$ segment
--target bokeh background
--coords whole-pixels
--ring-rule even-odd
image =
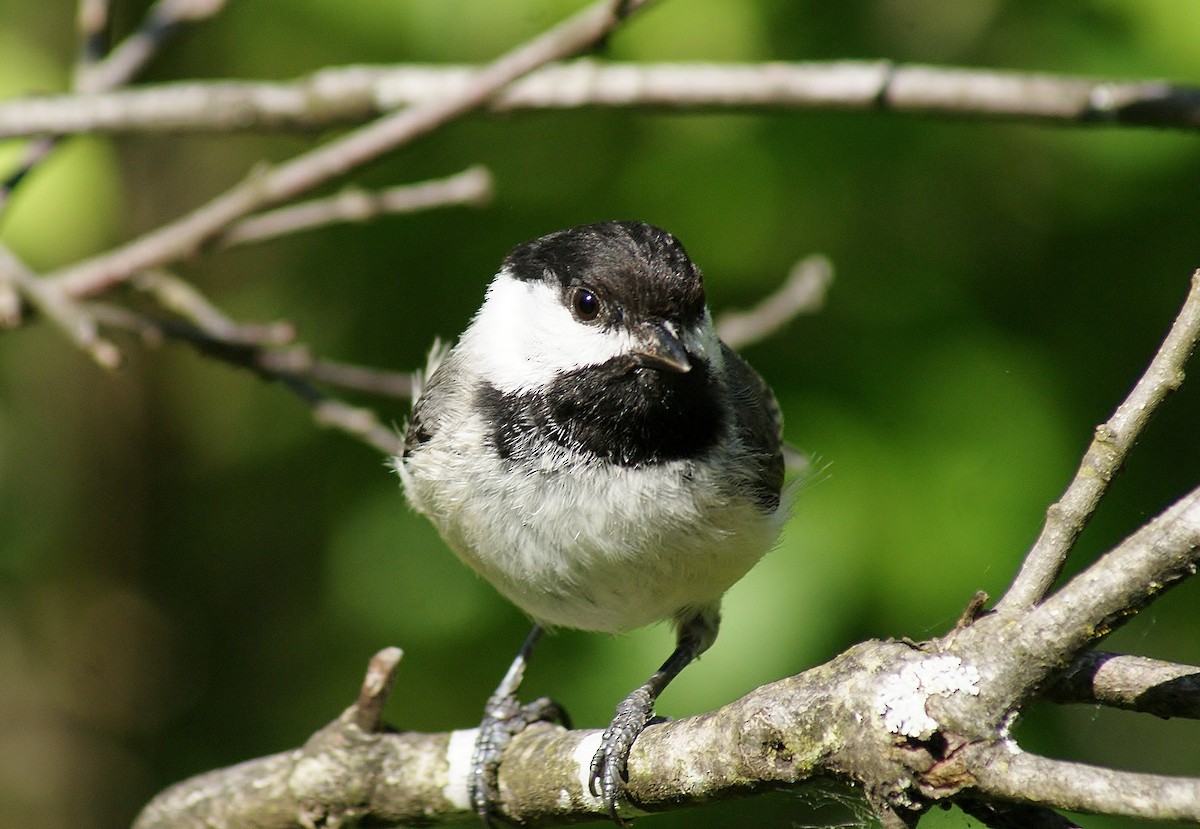
[[[387,368],[415,369],[435,336],[452,337],[466,324],[499,260],[512,244],[568,224],[638,217],[673,229],[704,269],[715,310],[748,306],[778,284],[797,257],[819,251],[838,272],[826,309],[745,352],[780,395],[790,441],[816,455],[826,471],[805,491],[779,548],[729,594],[720,642],[664,695],[660,711],[677,717],[704,710],[828,658],[865,637],[927,637],[947,630],[976,589],[1000,595],[1097,425],[1126,393],[1170,323],[1200,257],[1200,136],[1166,131],[1056,127],[853,113],[672,114],[605,111],[473,117],[353,176],[365,186],[390,186],[486,163],[498,181],[493,203],[322,231],[201,258],[180,271],[239,320],[290,319],[322,356]],[[527,621],[453,559],[427,524],[404,506],[398,482],[375,451],[317,426],[287,391],[173,345],[154,350],[126,341],[129,365],[113,375],[96,368],[46,325],[0,335],[0,824],[33,829],[116,829],[161,787],[201,771],[296,746],[351,702],[370,654],[393,643],[407,651],[388,719],[406,730],[470,727],[525,633]],[[1200,6],[1166,0],[784,3],[761,0],[665,0],[612,38],[606,56],[627,61],[873,58],[1135,78],[1200,79]],[[146,81],[197,78],[283,79],[336,63],[486,60],[582,5],[554,0],[238,0],[216,19],[190,30],[151,65]],[[0,238],[40,269],[65,264],[178,215],[239,180],[258,159],[282,160],[327,136],[217,135],[71,139],[23,185],[0,226]],[[1200,775],[1200,727],[1090,708],[1035,707],[1017,728],[1027,749],[1144,771]],[[1082,565],[1197,483],[1200,383],[1165,405],[1082,540],[1072,565]],[[557,696],[583,726],[607,723],[613,704],[660,663],[672,642],[658,627],[619,637],[562,632],[543,643],[525,691]],[[0,0],[0,95],[65,90],[75,47],[74,2]],[[788,827],[854,822],[854,812],[829,796],[782,794],[641,821],[646,827]],[[1179,587],[1111,639],[1107,647],[1200,664],[1197,584]],[[147,3],[114,2],[117,34],[128,30]],[[928,817],[929,826],[975,826],[958,811]],[[399,425],[403,404],[359,399]],[[1140,823],[1087,817],[1086,827],[1132,827]],[[0,146],[6,168],[21,148]]]

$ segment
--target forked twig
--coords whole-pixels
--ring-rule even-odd
[[[314,385],[314,381],[351,389],[389,393],[397,397],[408,396],[412,379],[392,373],[328,362],[314,358],[306,347],[297,344],[284,349],[272,348],[270,326],[248,326],[219,320],[215,331],[206,330],[202,321],[210,322],[203,313],[191,320],[168,320],[158,319],[107,303],[92,302],[86,305],[87,317],[111,328],[129,331],[153,346],[169,339],[187,343],[204,355],[250,371],[265,380],[278,383],[304,402],[311,410],[315,423],[341,431],[387,455],[395,455],[400,451],[401,441],[396,429],[383,423],[372,410],[348,404],[333,397]],[[289,332],[292,328],[286,324],[274,324]],[[266,336],[255,337],[252,332],[265,332]]]
[[[1093,514],[1100,500],[1151,417],[1166,397],[1183,382],[1185,364],[1200,338],[1200,275],[1199,271],[1192,276],[1190,292],[1159,350],[1130,393],[1107,422],[1099,426],[1074,478],[1061,498],[1049,508],[1041,533],[1026,557],[1015,580],[997,606],[997,610],[1014,610],[1031,606],[1043,599],[1057,578],[1076,539]]]
[[[115,345],[101,336],[96,321],[74,301],[48,285],[15,256],[7,247],[0,245],[0,277],[33,307],[59,328],[80,348],[104,368],[114,368],[121,363],[121,354]]]

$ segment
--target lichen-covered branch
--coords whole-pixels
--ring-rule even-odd
[[[635,744],[630,760],[627,817],[828,780],[857,786],[878,811],[890,811],[895,825],[909,825],[934,803],[963,801],[963,808],[990,826],[1073,827],[1051,808],[1162,818],[1200,819],[1200,780],[1129,774],[1026,755],[991,718],[971,724],[933,719],[941,704],[998,697],[991,685],[1008,682],[997,671],[1010,665],[991,638],[953,638],[920,644],[868,641],[803,674],[766,685],[713,712],[648,728]],[[439,734],[393,733],[377,722],[382,700],[364,692],[358,703],[301,748],[198,776],[164,791],[145,808],[134,829],[255,826],[265,829],[299,829],[317,822],[350,818],[365,823],[442,823],[474,818],[466,793],[475,729]],[[600,732],[539,724],[517,736],[506,751],[500,771],[501,815],[528,826],[607,818],[604,806],[587,790],[587,769]],[[385,689],[399,657],[394,650],[375,658],[366,685]],[[1098,792],[1097,784],[1126,787]]]

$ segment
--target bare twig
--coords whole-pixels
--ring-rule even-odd
[[[101,337],[95,320],[74,302],[49,286],[13,254],[7,247],[0,245],[0,272],[5,280],[13,287],[37,310],[58,327],[96,362],[106,368],[115,368],[121,363],[121,354],[114,344]]]
[[[161,0],[152,7],[138,31],[106,58],[104,54],[108,42],[109,0],[80,0],[77,17],[80,45],[72,85],[76,94],[87,96],[110,91],[130,81],[182,22],[206,17],[219,11],[227,0]],[[53,288],[38,280],[25,285],[27,298],[74,333],[73,338],[87,349],[103,365],[115,365],[120,355],[108,343],[91,340],[96,323],[85,319],[82,309],[66,302],[65,298],[52,296]],[[0,185],[0,212],[6,207],[13,191],[57,146],[57,137],[39,134],[28,147],[20,164]],[[20,322],[20,301],[13,284],[13,276],[0,278],[0,327],[10,327]]]
[[[383,723],[383,710],[394,685],[403,653],[400,648],[388,647],[376,654],[371,660],[357,699],[352,710],[353,721],[358,728],[367,733],[381,731]]]
[[[1014,582],[997,606],[1000,611],[1030,606],[1041,600],[1055,581],[1076,539],[1094,512],[1101,498],[1150,418],[1169,393],[1182,384],[1185,364],[1200,337],[1200,271],[1192,276],[1190,292],[1163,343],[1147,369],[1108,421],[1099,427],[1075,477],[1060,500],[1049,508],[1041,534],[1026,557]]]
[[[215,306],[189,283],[160,268],[137,273],[131,280],[132,286],[154,298],[160,307],[193,323],[210,338],[228,343],[252,345],[280,345],[292,342],[295,337],[295,329],[290,323],[282,322],[249,325],[236,322]]]
[[[397,456],[403,449],[403,440],[395,427],[382,424],[372,410],[354,406],[326,396],[320,399],[312,402],[314,422],[324,427],[336,429],[357,439],[380,452],[387,457]]]
[[[297,345],[281,350],[271,347],[271,329],[279,327],[291,336],[291,326],[284,324],[249,326],[228,321],[222,316],[210,321],[202,311],[193,321],[156,319],[118,306],[94,302],[86,305],[87,317],[108,327],[132,332],[153,346],[170,339],[186,342],[202,354],[251,371],[263,379],[279,383],[310,407],[315,422],[322,426],[339,430],[389,456],[397,454],[401,447],[401,440],[395,429],[382,423],[372,410],[350,405],[331,397],[314,385],[313,380],[354,389],[374,391],[385,389],[394,396],[405,397],[411,388],[411,379],[400,379],[398,374],[316,360],[305,346]],[[207,304],[207,300],[188,298],[189,312]],[[199,322],[215,322],[216,330],[206,330]]]
[[[1158,515],[1038,605],[993,612],[984,616],[968,627],[957,629],[945,639],[955,647],[977,648],[973,643],[990,640],[997,652],[989,661],[997,679],[976,697],[956,701],[964,710],[940,712],[946,719],[977,723],[990,720],[992,728],[1003,729],[1005,718],[1024,704],[1032,694],[1082,656],[1084,651],[1127,621],[1164,591],[1195,574],[1200,563],[1200,488],[1196,488]]]
[[[1056,807],[1074,811],[1160,820],[1200,821],[1200,779],[1175,777],[1119,771],[1073,762],[1046,758],[1026,753],[1010,744],[1006,757],[999,757],[992,747],[973,743],[963,748],[962,763],[970,767],[976,788],[981,793],[1006,800],[1053,803]]]
[[[91,0],[82,0],[80,12],[81,29],[84,33],[84,55],[91,59],[81,61],[77,68],[74,85],[77,92],[85,94],[109,91],[127,83],[143,69],[181,25],[211,17],[222,9],[227,0],[158,0],[147,12],[139,27],[104,58],[100,60],[91,33],[96,31],[95,22],[106,25],[106,13],[102,19],[98,10],[90,7],[102,5]]]
[[[1059,675],[1043,691],[1048,698],[1059,702],[1100,704],[1127,710],[1142,712],[1165,718],[1175,717],[1200,718],[1200,667],[1170,663],[1139,656],[1096,651],[1089,651],[1081,656],[1070,668]]]
[[[108,46],[108,29],[110,6],[109,0],[80,0],[77,11],[77,29],[79,36],[79,46],[73,88],[80,92],[97,90],[86,90],[81,81],[81,75],[103,58]]]
[[[383,370],[325,359],[318,359],[305,346],[295,346],[285,349],[276,349],[262,353],[262,367],[272,370],[291,373],[338,388],[401,399],[408,399],[412,393],[412,373]]]
[[[833,267],[827,258],[820,256],[809,256],[794,265],[784,283],[774,292],[765,297],[751,309],[745,312],[729,311],[722,313],[716,321],[717,333],[728,345],[736,349],[763,340],[775,333],[797,315],[814,312],[823,306],[828,288],[833,278]]]
[[[474,166],[460,173],[441,179],[389,188],[378,192],[368,192],[356,187],[348,187],[335,196],[298,203],[254,215],[240,221],[219,237],[220,245],[229,246],[260,241],[336,223],[363,222],[384,214],[405,214],[437,207],[460,205],[486,205],[492,196],[492,179],[487,170],[480,166]]]
[[[190,214],[157,229],[110,252],[55,274],[51,284],[73,297],[92,296],[142,270],[185,257],[252,212],[283,202],[429,133],[449,121],[479,107],[509,83],[544,64],[584,50],[615,28],[626,12],[626,4],[617,0],[601,0],[540,36],[520,46],[488,65],[460,95],[426,102],[378,120],[276,166],[256,171],[247,180]]]
[[[578,61],[547,67],[510,87],[491,104],[492,111],[509,111],[593,107],[680,110],[830,110],[904,113],[1097,125],[1155,126],[1190,130],[1200,128],[1200,88],[1159,81],[1109,80],[1057,75],[899,64],[890,61],[734,64],[613,64]],[[356,66],[326,69],[289,83],[182,82],[97,96],[47,96],[0,103],[0,137],[86,132],[201,131],[240,129],[302,129],[368,120],[394,109],[459,96],[476,82],[480,70],[472,66]]]
[[[1026,620],[1021,642],[1014,644],[1014,648],[1037,660],[1066,658],[1072,661],[1081,650],[1114,630],[1165,590],[1196,574],[1200,555],[1200,491],[1199,487],[1184,496],[1073,578],[1055,593],[1032,609]]]

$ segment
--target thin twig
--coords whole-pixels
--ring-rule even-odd
[[[274,371],[290,373],[337,388],[400,399],[410,398],[412,393],[412,373],[376,369],[354,364],[316,358],[306,346],[293,346],[285,349],[273,349],[262,353],[260,360],[261,367]]]
[[[1167,589],[1196,574],[1200,558],[1200,486],[1185,495],[1074,577],[1030,612],[1023,624],[1020,641],[1013,644],[1033,658],[1074,660],[1088,646],[1122,625]]]
[[[227,0],[160,0],[148,12],[139,29],[106,58],[110,5],[108,0],[80,0],[77,17],[80,44],[73,80],[74,93],[86,96],[112,91],[131,80],[183,22],[200,19],[217,13]],[[101,341],[90,340],[96,327],[94,322],[84,319],[82,309],[68,304],[64,298],[50,296],[54,289],[36,278],[25,284],[27,298],[41,306],[43,311],[60,322],[103,365],[119,363],[119,353]],[[57,136],[39,135],[30,144],[16,170],[0,184],[0,211],[4,210],[15,189],[57,146]],[[20,302],[11,275],[0,278],[0,327],[11,327],[20,323]]]
[[[260,241],[336,223],[363,222],[385,214],[406,214],[437,207],[460,205],[482,206],[489,202],[492,194],[492,179],[487,170],[479,165],[445,178],[369,192],[357,187],[347,187],[335,196],[296,203],[284,207],[250,216],[238,222],[219,237],[219,243],[226,247]]]
[[[314,422],[322,426],[339,430],[357,439],[380,452],[387,457],[395,457],[403,450],[403,441],[396,427],[382,424],[371,410],[361,407],[352,406],[341,401],[327,397],[313,403]]]
[[[389,647],[380,651],[371,659],[357,699],[350,711],[351,720],[365,733],[381,732],[383,724],[383,710],[394,686],[403,652],[399,647]]]
[[[1029,695],[1069,667],[1100,640],[1125,623],[1165,591],[1196,574],[1200,561],[1200,487],[1191,491],[1079,573],[1040,604],[986,614],[969,627],[957,629],[944,639],[954,647],[971,647],[978,642],[1000,642],[992,669],[997,679],[980,695],[955,701],[962,710],[951,714],[968,719],[990,716],[1000,728],[1004,717],[1027,702]]]
[[[1075,477],[1062,497],[1048,509],[1046,519],[1039,537],[1026,557],[1014,582],[996,607],[1002,611],[1031,606],[1043,598],[1058,576],[1076,539],[1093,514],[1101,498],[1150,418],[1170,392],[1179,387],[1184,377],[1184,366],[1200,338],[1200,275],[1200,270],[1192,276],[1191,289],[1167,336],[1145,372],[1108,421],[1099,427]]]
[[[1057,702],[1095,704],[1151,714],[1163,718],[1180,717],[1200,719],[1200,667],[1171,663],[1140,656],[1088,650],[1069,668],[1056,677],[1042,692],[1046,698]]]
[[[72,300],[50,286],[35,274],[6,247],[0,244],[0,273],[4,274],[3,278],[21,294],[32,306],[58,327],[96,362],[103,367],[113,369],[121,363],[121,354],[117,347],[101,336],[95,320]]]
[[[1012,745],[972,744],[962,749],[961,760],[973,776],[975,789],[982,794],[1007,800],[1053,803],[1056,807],[1074,811],[1160,820],[1200,821],[1200,779],[1118,771],[1079,763],[1042,757],[1026,753]]]
[[[717,334],[725,343],[736,349],[763,340],[775,333],[797,315],[815,312],[823,306],[828,289],[833,279],[833,266],[824,256],[809,256],[794,265],[784,283],[774,292],[765,297],[751,309],[743,312],[729,311],[722,313],[716,321]]]
[[[261,324],[245,324],[234,321],[187,282],[161,268],[137,273],[131,280],[132,286],[152,297],[162,308],[191,322],[212,339],[230,343],[249,345],[280,345],[293,342],[295,335],[294,326],[286,321]]]
[[[53,286],[74,297],[92,296],[130,277],[133,273],[185,257],[250,213],[286,201],[402,146],[479,107],[509,83],[544,64],[581,51],[605,36],[623,19],[625,4],[616,0],[602,0],[541,35],[505,54],[479,73],[471,85],[458,96],[427,102],[378,120],[276,166],[261,169],[240,184],[191,213],[107,253],[53,274]]]
[[[1200,88],[1161,81],[1102,79],[1008,71],[898,64],[888,61],[732,64],[622,64],[584,60],[545,68],[514,84],[489,104],[492,111],[593,108],[634,108],[676,111],[797,110],[882,112],[1064,123],[1085,126],[1122,125],[1194,130],[1200,127]],[[233,129],[303,129],[366,121],[395,109],[461,95],[476,82],[481,69],[471,66],[394,65],[328,68],[291,82],[179,82],[95,96],[76,95],[33,97],[0,103],[0,137],[86,132],[175,131],[227,131]]]
[[[75,90],[84,94],[109,91],[128,83],[143,69],[183,24],[197,21],[216,15],[224,6],[227,0],[158,0],[147,12],[138,28],[101,60],[95,59],[80,62],[75,77]],[[83,0],[83,6],[92,5],[91,0]],[[81,7],[80,21],[84,20],[84,11]],[[88,11],[89,21],[95,13]],[[92,54],[89,46],[84,54]]]
[[[81,76],[104,57],[108,47],[108,29],[110,10],[110,0],[80,0],[77,11],[77,30],[79,38],[79,44],[75,70],[73,88],[80,92],[97,90],[86,90],[81,82]]]
[[[389,456],[397,454],[403,445],[395,428],[382,423],[372,410],[347,404],[332,397],[313,384],[313,379],[333,385],[352,376],[346,387],[356,389],[366,385],[364,378],[373,375],[379,386],[387,385],[382,377],[388,379],[395,396],[403,397],[393,373],[327,363],[313,358],[306,347],[295,345],[280,352],[262,339],[237,335],[258,329],[267,330],[271,326],[218,325],[218,331],[234,334],[235,339],[224,339],[220,333],[209,331],[192,321],[156,319],[119,306],[95,302],[86,305],[88,318],[112,328],[128,331],[155,345],[169,339],[187,343],[204,355],[250,371],[265,380],[281,384],[310,408],[315,422],[322,426],[337,429]],[[404,380],[403,385],[411,389],[411,380]],[[297,354],[307,355],[302,359],[295,358]]]

